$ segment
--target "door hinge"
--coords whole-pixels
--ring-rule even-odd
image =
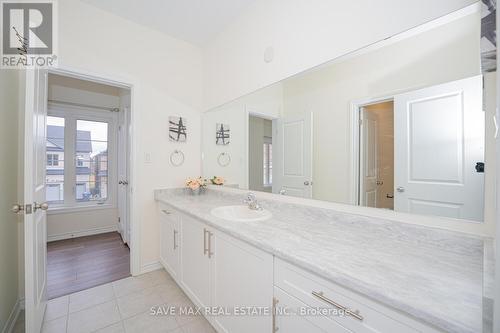
[[[118,217],[118,223],[121,223],[121,219],[122,218]]]
[[[358,124],[361,126],[363,124],[363,120],[360,118],[359,117]]]

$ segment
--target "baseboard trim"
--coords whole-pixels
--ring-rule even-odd
[[[154,262],[142,265],[141,270],[141,274],[147,273],[150,272],[161,269],[163,268],[162,264],[158,261]]]
[[[18,299],[15,304],[11,311],[11,312],[3,328],[2,333],[10,333],[12,332],[17,320],[21,310],[23,308],[21,305],[22,300]]]
[[[48,235],[47,237],[47,241],[50,242],[54,241],[74,238],[79,237],[94,235],[100,234],[102,233],[113,232],[118,230],[116,225],[112,226],[98,228],[95,228],[84,230],[64,233],[52,235]]]

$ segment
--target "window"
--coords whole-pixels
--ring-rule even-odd
[[[76,146],[77,160],[81,161],[81,166],[77,162],[76,171],[76,184],[77,182],[76,200],[80,201],[103,200],[107,199],[108,173],[108,123],[95,121],[77,120],[77,131]],[[78,159],[79,155],[82,158]]]
[[[46,148],[47,153],[46,172],[46,200],[50,203],[63,203],[64,199],[64,164],[65,134],[65,119],[61,117],[57,117],[47,116],[47,123]]]
[[[82,155],[77,155],[77,167],[83,167],[84,165],[84,156]]]
[[[112,192],[108,187],[110,177],[117,177],[110,164],[116,168],[113,159],[116,149],[113,145],[116,139],[112,135],[117,120],[116,114],[107,113],[79,108],[66,107],[60,109],[56,106],[51,106],[47,120],[47,157],[46,178],[47,184],[46,193],[47,201],[51,202],[55,208],[65,208],[94,206],[97,204],[112,203]]]
[[[272,138],[270,137],[264,137],[263,152],[263,185],[266,186],[271,186],[272,184]]]
[[[57,154],[47,154],[47,166],[58,166],[59,164],[59,158]]]

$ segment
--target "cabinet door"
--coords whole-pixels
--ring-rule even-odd
[[[268,309],[272,306],[273,290],[273,256],[223,233],[216,231],[211,240],[212,264],[212,305],[230,309],[248,307],[259,307]],[[232,316],[214,316],[215,325],[219,332],[236,332],[240,333],[271,332],[272,326],[272,317],[270,313],[247,315],[239,314]]]
[[[290,295],[279,288],[275,286],[274,290],[275,298],[277,302],[275,312],[274,332],[293,333],[347,333],[352,332],[334,321],[317,314],[313,314],[312,309],[296,298]],[[307,315],[308,310],[311,315]],[[299,312],[303,310],[303,314]]]
[[[178,213],[164,206],[160,207],[160,261],[173,278],[177,280],[179,278],[180,254],[180,222]]]
[[[185,215],[182,215],[181,232],[181,251],[182,255],[181,282],[187,294],[196,305],[204,307],[210,305],[210,260],[207,253],[208,240],[207,229],[205,225]]]

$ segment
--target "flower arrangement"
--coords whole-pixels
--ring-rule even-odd
[[[206,188],[207,184],[207,180],[201,177],[197,177],[199,178],[188,178],[185,183],[187,188],[191,191],[192,194],[199,194]]]
[[[218,176],[214,176],[214,177],[210,179],[211,183],[214,185],[224,185],[225,179],[222,177]]]

